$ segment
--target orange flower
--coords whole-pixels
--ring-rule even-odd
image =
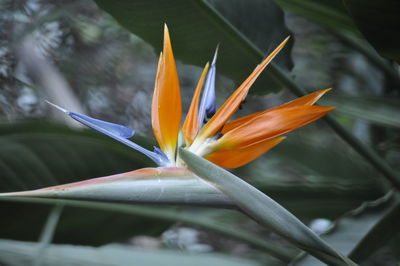
[[[192,152],[209,160],[223,167],[232,168],[241,166],[255,159],[278,144],[284,139],[282,135],[297,129],[322,117],[335,108],[329,107],[314,106],[315,102],[331,89],[321,90],[276,107],[239,118],[230,122],[228,121],[239,107],[247,95],[250,88],[257,78],[284,46],[290,38],[286,38],[278,47],[259,64],[249,76],[218,110],[216,110],[215,93],[216,60],[218,48],[215,54],[211,66],[207,63],[202,73],[194,94],[188,113],[182,127],[185,148]],[[160,166],[184,166],[177,151],[182,112],[179,82],[169,34],[167,26],[164,27],[164,47],[159,59],[152,105],[152,124],[154,133],[161,149],[156,148],[152,151],[147,150],[127,139],[133,135],[134,131],[123,126],[102,121],[56,107],[69,114],[72,118],[145,154]]]
[[[250,115],[228,122],[245,98],[251,86],[266,67],[284,46],[288,40],[287,37],[278,47],[259,64],[251,74],[216,112],[210,118],[208,122],[199,121],[199,107],[200,96],[202,88],[207,91],[207,80],[215,78],[215,57],[210,69],[207,63],[203,71],[194,94],[191,105],[182,129],[187,149],[223,167],[234,168],[245,164],[255,159],[278,144],[284,139],[282,135],[301,127],[322,117],[334,108],[328,107],[312,106],[320,97],[330,89],[321,90],[274,108]],[[167,125],[172,118],[179,119],[181,114],[173,103],[181,102],[177,100],[179,85],[171,86],[171,77],[163,76],[164,80],[157,74],[155,98],[153,100],[153,122],[155,117],[160,120],[154,129],[155,132],[161,132],[159,125]],[[174,130],[163,135],[157,137],[162,150],[168,154],[168,150],[163,149],[162,143],[167,139],[172,143],[176,143],[178,136],[176,123],[174,119]],[[164,61],[160,60],[158,71],[164,73],[169,69],[175,83],[176,72],[174,63],[170,62],[168,67]],[[170,39],[167,28],[164,33],[164,51],[172,48],[169,42]],[[164,104],[165,108],[154,108],[154,102]],[[180,165],[180,161],[176,159],[175,164]],[[204,90],[203,98],[208,96]],[[165,121],[161,121],[161,116],[165,117]],[[206,84],[203,83],[207,76]],[[159,92],[165,90],[164,94]]]

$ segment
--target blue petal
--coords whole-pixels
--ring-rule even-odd
[[[95,125],[99,128],[101,128],[108,132],[121,137],[126,138],[130,138],[134,135],[135,131],[132,129],[128,127],[117,124],[112,123],[96,119],[82,114],[73,112],[69,112],[69,115],[74,118],[74,116],[79,118],[84,121],[88,124],[83,123],[86,125],[90,127],[92,126],[90,125]]]
[[[152,160],[159,166],[166,166],[169,164],[169,160],[165,155],[163,156],[158,152],[152,152],[129,140],[126,138],[132,137],[134,133],[134,130],[124,126],[100,120],[78,113],[69,111],[49,102],[48,103],[67,114],[72,118],[77,121],[91,128],[112,138],[140,152],[144,154]]]
[[[216,65],[216,60],[218,52],[218,46],[217,46],[211,66],[209,71],[207,75],[203,91],[202,97],[199,108],[199,123],[201,126],[203,125],[215,114],[216,110],[216,104],[215,87]]]

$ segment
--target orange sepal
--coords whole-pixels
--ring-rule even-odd
[[[264,59],[262,63],[258,65],[255,69],[250,75],[239,87],[225,102],[218,110],[214,115],[204,126],[200,133],[200,137],[203,139],[210,137],[216,134],[223,126],[226,122],[234,113],[238,109],[240,104],[244,100],[247,95],[250,88],[257,78],[262,72],[265,68],[272,60],[284,46],[288,42],[289,37],[287,37],[275,50]]]
[[[233,129],[242,125],[256,116],[274,110],[282,108],[289,107],[305,105],[312,105],[316,102],[326,93],[331,90],[330,88],[328,89],[320,90],[304,96],[291,101],[281,105],[274,107],[270,109],[254,113],[234,120],[225,124],[221,131],[222,135]]]
[[[199,80],[188,112],[184,123],[182,129],[186,144],[188,146],[192,143],[197,134],[199,129],[198,116],[199,102],[201,93],[205,78],[209,68],[209,63],[207,63],[203,71]]]
[[[256,116],[239,127],[233,129],[225,134],[217,141],[215,143],[213,147],[215,149],[221,149],[245,147],[264,140],[274,138],[294,130],[312,122],[322,117],[335,108],[336,107],[307,106],[301,105],[303,106],[296,106],[276,109]]]
[[[157,72],[154,92],[152,104],[152,125],[155,136],[161,148],[167,155],[170,159],[174,159],[178,136],[180,127],[181,115],[181,100],[179,82],[169,34],[167,26],[165,24],[164,31],[164,45],[163,52],[160,56]]]
[[[276,137],[278,138],[269,139],[243,148],[233,149],[221,149],[214,152],[204,157],[208,160],[222,167],[227,168],[236,168],[246,164],[254,160],[277,145],[286,138],[284,137]]]

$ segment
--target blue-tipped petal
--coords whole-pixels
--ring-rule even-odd
[[[130,128],[120,125],[100,120],[78,113],[69,111],[47,101],[46,102],[67,114],[72,118],[77,121],[87,126],[116,140],[144,154],[154,161],[158,166],[166,166],[169,164],[169,160],[165,155],[163,156],[159,153],[150,151],[131,141],[127,139],[134,135],[134,130]]]
[[[69,115],[76,120],[87,126],[104,134],[107,135],[111,134],[117,136],[125,138],[130,138],[134,135],[135,131],[128,127],[113,123],[108,122],[90,117],[79,113],[69,111],[61,107],[46,100],[46,102],[61,111]]]
[[[88,122],[90,128],[90,125],[95,125],[105,130],[106,131],[116,135],[120,137],[126,138],[130,138],[134,135],[135,131],[132,129],[128,127],[121,125],[108,122],[96,119],[82,114],[73,112],[69,112],[70,117],[79,117],[83,120]]]
[[[97,119],[78,113],[70,111],[66,113],[74,119],[89,127],[106,135],[110,136],[112,135],[117,137],[128,138],[132,137],[134,134],[134,130],[130,128],[121,125],[108,122]]]
[[[215,87],[216,65],[216,60],[218,52],[218,46],[217,46],[211,66],[206,78],[205,84],[204,86],[202,98],[200,103],[199,112],[199,125],[202,126],[215,114],[216,110],[216,104]]]

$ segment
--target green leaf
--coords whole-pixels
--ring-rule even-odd
[[[135,171],[104,177],[96,178],[68,184],[44,188],[36,190],[4,193],[0,193],[0,197],[41,197],[50,198],[73,199],[118,202],[143,203],[185,205],[194,205],[218,207],[232,207],[232,202],[223,194],[218,190],[203,181],[185,168],[144,168]]]
[[[373,202],[368,202],[363,205],[352,213],[353,219],[348,216],[348,221],[353,223],[352,225],[359,221],[366,227],[364,230],[366,232],[351,251],[350,255],[348,256],[356,261],[362,262],[377,250],[390,239],[395,235],[392,233],[398,231],[398,222],[400,219],[400,200],[398,196],[388,192],[387,196]]]
[[[275,1],[267,0],[254,0],[250,1],[240,0],[231,0],[228,2],[224,0],[208,0],[209,3],[230,23],[255,45],[256,45],[259,50],[267,53],[271,51],[280,44],[281,40],[292,34],[285,25],[284,20],[284,13]],[[287,52],[282,51],[274,60],[275,63],[286,69],[290,69],[294,66],[288,49]],[[292,43],[289,43],[289,48],[291,48]]]
[[[400,11],[400,3],[395,0],[368,1],[356,0],[344,0],[347,9],[359,29],[365,37],[377,51],[381,55],[386,58],[400,62],[400,42],[397,37],[400,30],[400,20],[397,18]]]
[[[396,99],[385,97],[361,97],[341,96],[337,96],[333,97],[331,96],[324,99],[320,101],[324,105],[332,105],[337,107],[336,111],[353,117],[364,119],[374,124],[393,127],[400,128],[400,102]]]
[[[379,248],[397,229],[397,222],[400,217],[400,203],[399,198],[392,193],[388,193],[387,195],[373,202],[366,202],[356,209],[346,214],[335,222],[334,226],[327,234],[321,237],[338,250],[346,254],[352,259],[357,262],[361,262]],[[309,256],[305,256],[298,261],[295,265],[305,265],[310,266],[319,265],[323,265],[321,262]]]
[[[143,224],[139,222],[144,222],[147,227],[155,227],[153,221],[157,224],[162,224],[166,221],[175,222],[180,222],[188,225],[197,226],[229,237],[244,242],[285,262],[291,261],[297,251],[287,247],[281,248],[258,237],[248,233],[239,228],[228,223],[223,223],[204,214],[208,210],[196,209],[196,212],[173,208],[148,206],[137,206],[129,204],[122,204],[98,202],[79,200],[65,200],[41,198],[15,197],[0,197],[0,202],[31,203],[31,207],[40,204],[51,205],[56,204],[63,205],[67,207],[79,207],[77,208],[65,208],[73,211],[76,216],[71,217],[72,213],[66,214],[63,211],[63,216],[57,229],[56,240],[56,242],[60,240],[57,236],[62,236],[63,241],[66,241],[65,235],[69,236],[77,232],[83,238],[71,243],[92,243],[92,239],[107,232],[115,238],[115,234],[124,229],[125,224],[140,229]],[[100,223],[102,217],[94,221],[91,220],[91,214],[97,210],[102,211],[102,215],[108,214],[109,219],[107,225],[111,230],[103,230],[104,225]],[[33,212],[26,211],[29,217],[30,226],[31,224],[32,216],[42,216],[33,208],[29,208]],[[5,232],[14,232],[15,228],[6,227],[9,223],[1,224],[7,231],[1,232],[3,236],[8,237]],[[81,222],[86,220],[91,227],[97,230],[93,232]],[[69,220],[73,220],[78,226],[76,229],[72,227]],[[20,213],[14,219],[16,222],[21,217]],[[85,241],[85,238],[90,238],[90,240]],[[81,209],[81,213],[76,211]],[[78,218],[82,216],[82,221]],[[66,242],[71,242],[68,238]]]
[[[237,4],[241,3],[239,8],[235,8],[236,4],[217,2],[217,8],[227,15],[227,19],[220,13],[208,1],[198,0],[191,1],[181,0],[164,1],[160,0],[121,0],[112,2],[105,0],[96,0],[97,5],[108,13],[127,29],[152,45],[157,53],[162,50],[162,40],[163,24],[167,23],[170,30],[175,57],[185,63],[203,67],[211,58],[216,45],[220,44],[218,63],[218,72],[230,78],[238,85],[246,78],[266,54],[288,35],[288,31],[284,24],[282,13],[272,0],[264,1],[254,1],[236,0]],[[266,94],[264,93],[277,90],[283,86],[271,74],[267,69],[260,77],[250,93]],[[289,45],[282,52],[287,59],[289,52]],[[247,20],[251,17],[254,24],[249,26]],[[232,22],[228,21],[233,15],[236,17]],[[247,18],[238,22],[239,17]],[[238,25],[239,29],[235,28],[232,24]],[[274,26],[274,31],[267,30]],[[291,62],[285,58],[284,62]],[[272,64],[269,68],[275,68]],[[258,35],[262,31],[262,36]]]
[[[392,79],[398,83],[400,82],[400,78],[396,70],[385,60],[381,56],[377,54],[375,50],[363,39],[357,27],[353,22],[344,5],[342,0],[277,0],[277,3],[283,8],[317,23],[324,26],[332,34],[345,44],[361,53],[379,68],[389,75]]]
[[[337,252],[308,228],[299,220],[284,208],[263,193],[229,172],[192,153],[181,148],[180,151],[181,158],[185,161],[191,170],[196,174],[219,189],[234,201],[241,210],[248,215],[261,224],[269,228],[293,244],[330,265],[355,265],[351,260],[343,256]]]
[[[277,0],[277,3],[285,9],[290,11],[296,14],[304,17],[310,20],[329,27],[332,28],[343,30],[354,33],[358,33],[357,28],[356,28],[343,5],[341,0]]]
[[[76,266],[80,265],[91,266],[109,266],[132,265],[136,263],[141,266],[147,266],[162,265],[166,266],[185,265],[197,266],[210,265],[233,266],[254,266],[262,264],[255,261],[218,254],[186,254],[181,252],[164,250],[150,251],[116,244],[103,246],[96,248],[88,246],[58,245],[54,244],[47,248],[43,259],[43,266]],[[1,239],[0,242],[0,262],[11,266],[28,265],[32,265],[36,257],[37,243],[8,240]]]

